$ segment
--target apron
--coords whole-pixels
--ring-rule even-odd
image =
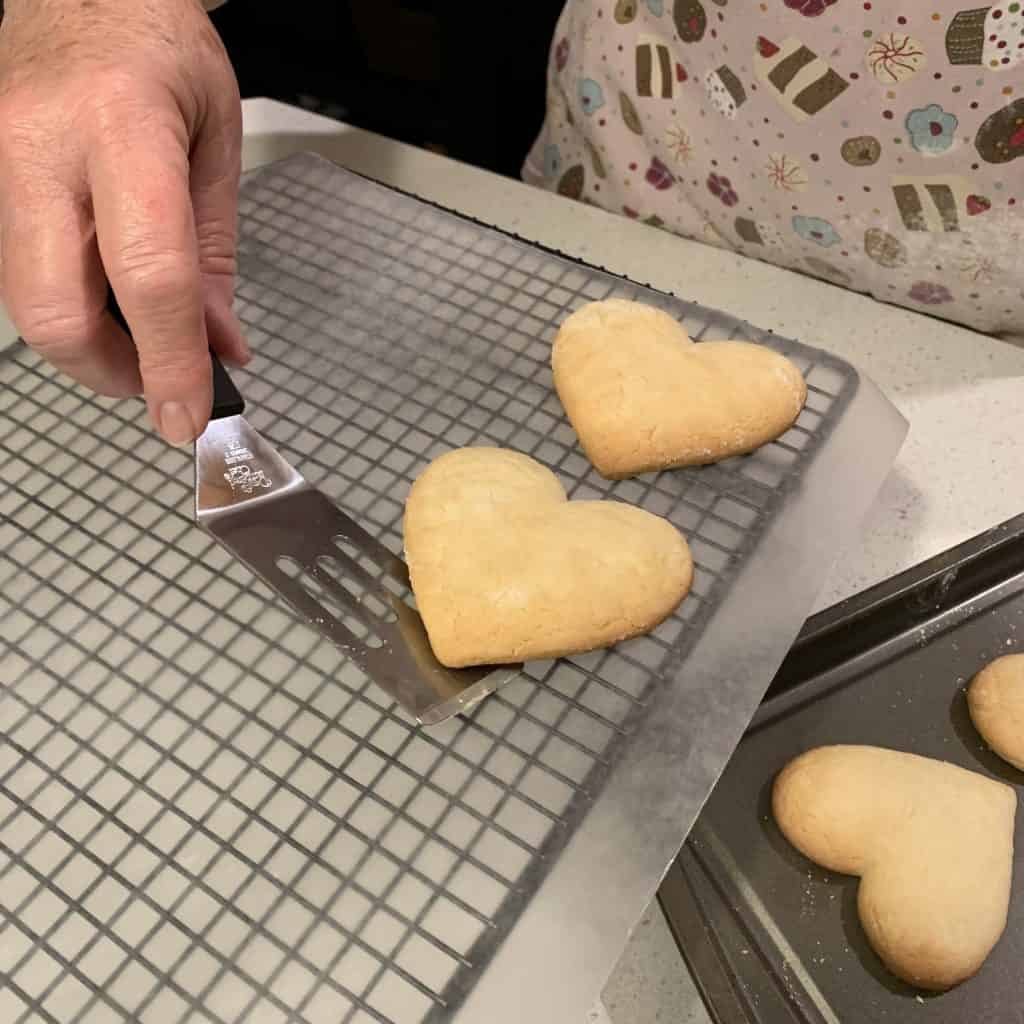
[[[693,239],[751,256],[993,334],[1024,334],[1024,4],[1015,1],[962,11],[948,0],[903,0],[901,7],[883,0],[568,0],[549,54],[547,118],[522,171],[526,182]]]

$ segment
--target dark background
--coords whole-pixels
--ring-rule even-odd
[[[212,14],[234,64],[243,97],[266,96],[302,106],[403,141],[440,150],[460,160],[510,176],[517,175],[544,117],[546,63],[555,25],[565,0],[349,0],[233,0]]]

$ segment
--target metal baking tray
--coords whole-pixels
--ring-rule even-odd
[[[906,427],[891,405],[844,361],[565,258],[364,179],[308,154],[252,172],[242,186],[238,308],[256,356],[238,380],[254,426],[313,483],[396,552],[401,552],[401,514],[410,483],[435,455],[460,444],[511,445],[554,468],[574,498],[617,497],[669,517],[690,539],[697,566],[692,596],[651,636],[582,657],[535,665],[464,719],[424,732],[191,522],[192,462],[152,436],[141,404],[106,402],[70,384],[19,344],[0,354],[0,956],[8,1022],[160,1021],[418,1024],[422,1021],[564,1021],[584,1017],[805,617],[842,539],[851,537],[895,456]],[[797,424],[774,445],[717,466],[609,484],[594,473],[578,448],[550,383],[549,350],[558,322],[581,303],[614,295],[640,298],[682,317],[693,337],[746,337],[788,353],[805,371],[811,393]]]
[[[856,880],[824,871],[796,852],[784,839],[770,816],[770,787],[776,773],[795,755],[813,746],[834,743],[873,743],[945,760],[1022,788],[1024,775],[989,751],[969,720],[964,687],[987,662],[1024,645],[1024,519],[1023,515],[814,618],[795,645],[663,884],[661,902],[716,1024],[802,1024],[923,1021],[932,1024],[1019,1024],[1024,1018],[1024,814],[1016,816],[1014,888],[1007,930],[979,973],[952,991],[937,995],[920,992],[890,976],[866,943],[856,913]]]

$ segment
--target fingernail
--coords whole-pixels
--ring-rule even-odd
[[[170,401],[165,403],[160,407],[158,419],[160,430],[168,442],[176,446],[184,446],[192,442],[199,435],[188,407],[180,402]]]

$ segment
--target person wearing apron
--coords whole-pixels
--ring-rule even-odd
[[[568,0],[558,24],[550,55],[546,122],[523,168],[524,181],[671,232],[779,265],[989,333],[1024,335],[1024,281],[1019,264],[1024,228],[1024,6],[1016,0],[967,9],[959,2],[905,3],[816,0]]]

